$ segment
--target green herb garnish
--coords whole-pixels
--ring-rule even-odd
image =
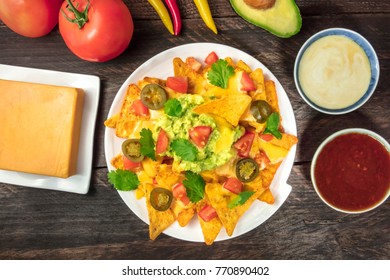
[[[181,104],[178,99],[169,99],[164,105],[164,111],[167,115],[175,117],[181,117],[183,112]]]
[[[267,118],[266,127],[263,133],[266,134],[270,134],[274,135],[277,139],[281,139],[282,137],[282,135],[278,129],[280,120],[279,115],[278,113],[274,112]]]
[[[140,182],[137,176],[134,172],[128,170],[124,170],[118,169],[114,171],[110,171],[107,176],[110,183],[113,184],[115,189],[122,191],[129,191],[137,189],[137,188],[140,183]]]
[[[155,151],[155,146],[154,141],[152,135],[152,133],[150,129],[143,128],[140,132],[140,134],[141,154],[148,157],[153,160],[156,160]]]
[[[185,186],[187,193],[187,195],[191,202],[195,203],[201,200],[204,196],[205,186],[205,182],[201,175],[198,174],[190,171],[185,172],[185,180],[183,180],[183,185]]]
[[[198,152],[198,150],[189,140],[181,138],[173,140],[170,146],[177,156],[186,161],[188,161],[192,162],[196,160]]]
[[[255,193],[252,191],[244,191],[239,194],[228,204],[228,208],[231,209],[236,207],[240,205],[242,205]]]
[[[234,68],[230,65],[229,65],[227,61],[222,59],[219,59],[218,61],[212,64],[211,69],[208,73],[207,76],[208,81],[213,85],[226,89],[228,86],[229,78],[234,75]]]

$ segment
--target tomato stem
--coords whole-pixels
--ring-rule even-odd
[[[69,11],[73,13],[75,18],[73,19],[67,16],[63,10],[61,8],[61,12],[65,18],[69,21],[78,25],[79,29],[81,29],[88,21],[88,10],[90,3],[90,1],[88,0],[88,2],[83,12],[81,12],[77,9],[78,7],[78,5],[74,6],[71,0],[66,0],[68,4],[67,9]]]

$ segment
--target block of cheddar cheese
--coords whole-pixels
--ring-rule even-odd
[[[0,169],[66,178],[76,173],[78,150],[84,98],[83,90],[75,88],[5,80],[0,80]]]

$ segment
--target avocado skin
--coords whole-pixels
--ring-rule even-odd
[[[302,20],[301,16],[300,11],[294,0],[276,0],[274,7],[264,10],[258,10],[251,8],[242,0],[230,0],[231,5],[236,13],[240,16],[245,20],[252,24],[262,28],[275,35],[282,38],[288,38],[296,34],[300,31],[302,24]],[[267,18],[274,15],[276,11],[287,7],[294,16],[289,24],[290,27],[289,30],[284,29],[276,24],[272,25],[266,25]]]

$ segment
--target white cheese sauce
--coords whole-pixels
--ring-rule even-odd
[[[310,45],[304,53],[300,62],[298,75],[301,86],[307,97],[314,103],[324,108],[331,109],[339,109],[347,107],[358,101],[365,93],[369,86],[371,75],[370,63],[366,54],[362,48],[350,38],[340,35],[331,35],[322,38]]]

